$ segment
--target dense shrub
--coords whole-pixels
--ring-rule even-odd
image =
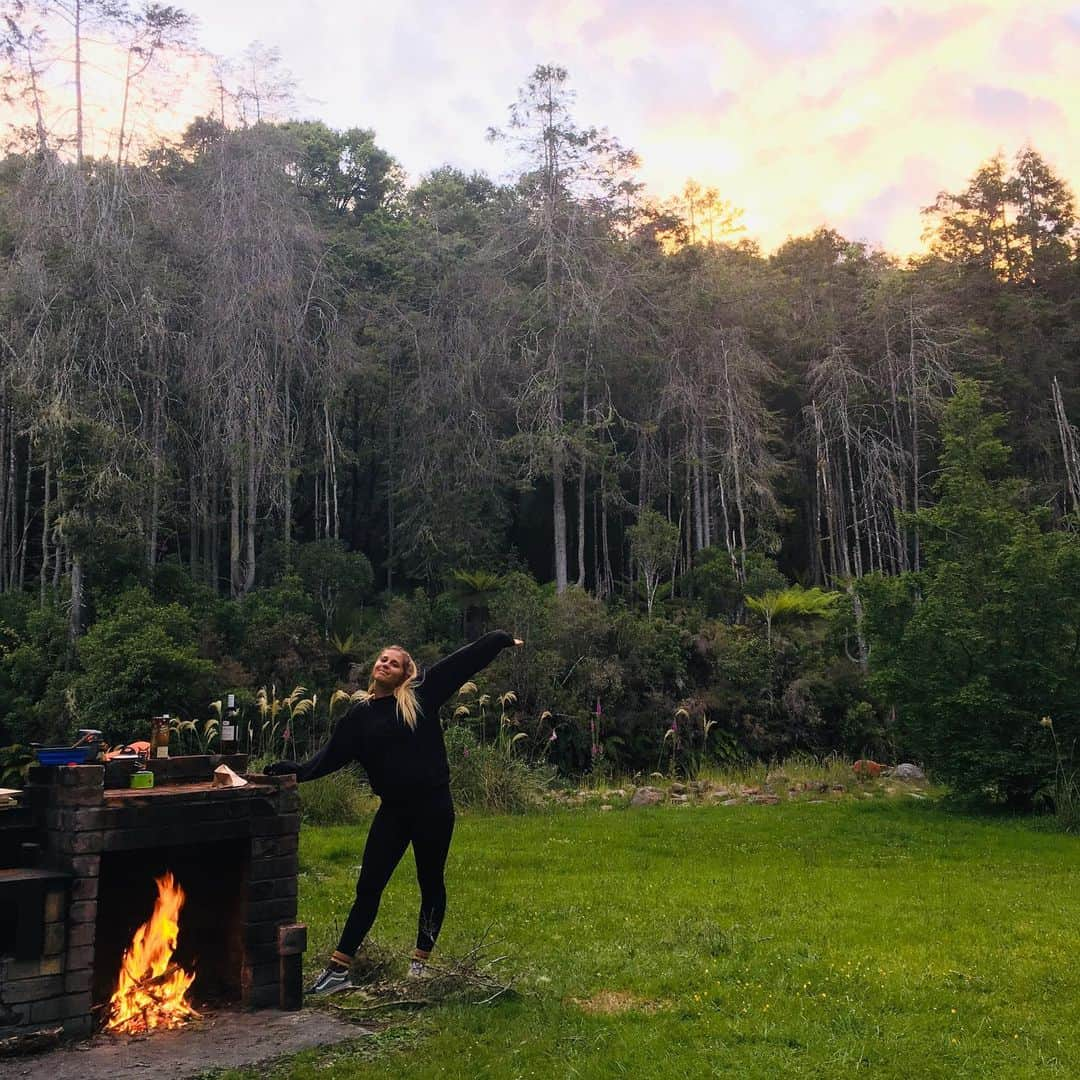
[[[521,811],[537,804],[543,791],[550,783],[552,774],[550,770],[530,765],[508,745],[495,742],[484,745],[478,742],[472,732],[464,725],[452,724],[444,732],[451,772],[451,787],[455,801],[460,807],[506,812]]]
[[[197,628],[193,616],[178,604],[156,604],[147,589],[140,586],[123,592],[109,611],[89,629],[78,644],[82,671],[71,684],[77,712],[74,718],[81,726],[100,728],[110,741],[125,741],[146,733],[151,715],[165,711],[184,714],[203,713],[210,695],[213,664],[197,655]]]
[[[64,706],[64,692],[70,677],[65,671],[68,643],[66,614],[53,604],[39,607],[37,598],[29,594],[7,593],[0,596],[0,743],[39,741],[51,742],[64,736],[69,728]]]
[[[997,798],[1015,807],[1030,807],[1038,794],[1055,787],[1055,747],[1041,718],[1050,717],[1061,746],[1072,747],[1080,737],[1080,667],[1076,660],[1080,622],[1080,539],[1075,532],[1047,531],[1044,512],[1024,509],[1022,488],[1003,476],[1008,450],[994,434],[1001,417],[983,415],[978,391],[962,384],[947,412],[937,504],[913,518],[923,537],[926,569],[896,578],[870,577],[860,586],[866,605],[872,679],[883,700],[897,703],[899,735],[905,748],[960,792]]]

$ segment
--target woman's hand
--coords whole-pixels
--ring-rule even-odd
[[[514,638],[513,641],[513,647],[521,647],[524,645],[524,641],[522,639]]]
[[[288,760],[284,760],[267,765],[263,773],[268,776],[291,775],[296,775],[299,770],[299,765],[294,761]]]

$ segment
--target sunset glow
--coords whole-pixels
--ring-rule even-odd
[[[339,127],[368,126],[414,178],[444,162],[505,177],[514,165],[484,139],[486,127],[505,123],[507,106],[536,63],[558,62],[571,72],[580,123],[603,125],[642,156],[642,180],[658,199],[680,192],[688,176],[745,211],[747,231],[767,249],[824,224],[902,254],[919,249],[923,208],[943,189],[956,190],[987,157],[1001,150],[1009,157],[1030,142],[1075,189],[1080,185],[1080,5],[1075,1],[957,0],[821,0],[817,3],[689,0],[667,8],[637,0],[573,0],[499,8],[474,0],[447,9],[417,0],[390,6],[363,5],[349,16],[317,0],[301,13],[289,5],[241,0],[225,5],[196,0],[184,7],[199,18],[199,43],[218,54],[235,55],[255,37],[278,50],[299,81],[298,113]],[[212,109],[209,62],[190,62],[174,73],[166,104],[145,100],[138,111],[140,128],[175,135],[194,114]],[[100,141],[115,130],[119,99],[118,58],[98,56],[93,127]]]

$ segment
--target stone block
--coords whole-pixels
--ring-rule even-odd
[[[98,877],[100,872],[100,853],[90,855],[78,855],[69,860],[70,871],[75,878]]]
[[[3,995],[6,1004],[15,1005],[44,1000],[61,995],[63,991],[64,976],[57,974],[52,974],[17,980],[13,980],[9,977],[5,984]]]
[[[287,877],[263,881],[251,882],[248,888],[248,896],[249,904],[271,899],[288,897],[295,898],[298,890],[296,877]]]
[[[79,923],[88,923],[92,924],[97,920],[97,900],[87,901],[77,901],[70,904],[68,911],[68,923],[73,926]]]
[[[104,781],[104,767],[100,765],[76,765],[59,767],[57,779],[61,787],[68,788],[102,788]]]
[[[253,882],[296,875],[298,871],[298,858],[295,854],[290,856],[262,859],[253,859],[250,866],[249,881]]]
[[[76,1039],[88,1037],[94,1032],[95,1023],[93,1015],[88,1011],[76,1016],[69,1016],[64,1019],[63,1026],[65,1037]]]
[[[302,923],[293,923],[279,926],[278,931],[278,941],[279,953],[283,955],[304,952],[307,946],[307,925]]]
[[[86,807],[102,807],[104,799],[103,789],[83,788],[55,788],[54,801],[56,807],[66,809]]]
[[[279,956],[276,938],[261,944],[248,945],[244,951],[245,968],[257,966],[264,963],[276,962]]]
[[[93,973],[91,969],[85,968],[77,971],[71,971],[65,976],[64,985],[66,993],[90,993],[93,981]]]
[[[272,920],[259,923],[249,923],[242,929],[245,946],[256,946],[270,943],[276,946],[277,940],[277,933],[280,920]]]
[[[47,923],[54,923],[63,921],[66,896],[64,889],[50,889],[45,895],[43,910],[43,921]]]
[[[72,901],[89,900],[96,900],[98,895],[99,877],[74,878],[70,891]]]
[[[68,806],[48,810],[45,815],[45,823],[48,828],[61,831],[68,834],[76,832],[101,830],[105,825],[107,812],[103,806],[73,807]]]
[[[247,907],[246,918],[250,925],[270,921],[280,922],[295,918],[297,905],[295,897],[286,897],[249,903]]]
[[[75,856],[101,852],[103,848],[103,841],[105,834],[100,830],[81,832],[81,833],[68,834],[60,838],[56,844],[57,851]]]
[[[276,980],[272,985],[253,986],[247,999],[244,1004],[251,1008],[256,1009],[277,1007],[279,999],[279,990]]]
[[[279,963],[275,961],[268,961],[245,968],[243,974],[243,985],[245,989],[276,984],[279,977]]]
[[[67,943],[69,948],[75,948],[94,944],[96,927],[94,922],[86,922],[73,925],[69,928]]]
[[[95,949],[93,945],[85,946],[69,947],[66,957],[66,966],[69,974],[84,968],[89,968],[93,965]]]
[[[252,858],[273,858],[291,855],[298,851],[298,838],[296,834],[287,835],[255,837],[252,842]]]
[[[64,923],[60,922],[49,922],[44,927],[42,946],[42,956],[55,956],[63,951],[65,943]]]
[[[297,812],[293,814],[282,814],[269,818],[261,818],[253,820],[251,824],[251,833],[252,837],[263,836],[276,836],[294,834],[299,833],[300,823],[300,816]]]
[[[71,1013],[77,1011],[81,1012],[83,1003],[82,995],[64,995],[31,1004],[29,1018],[31,1023],[43,1023],[62,1020]]]

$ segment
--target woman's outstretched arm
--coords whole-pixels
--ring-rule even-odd
[[[519,646],[523,643],[505,631],[497,630],[486,634],[434,664],[427,672],[418,690],[422,692],[429,705],[436,707],[440,706],[469,679],[490,664],[503,649],[512,646]]]
[[[299,783],[314,780],[331,773],[356,760],[355,722],[350,724],[351,708],[336,724],[328,741],[313,757],[302,763],[289,760],[278,761],[266,767],[267,775],[295,774]]]

